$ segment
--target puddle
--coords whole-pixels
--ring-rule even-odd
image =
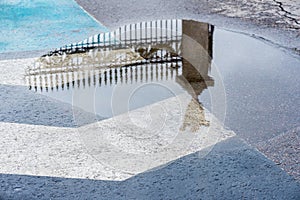
[[[198,102],[199,110],[203,109],[198,97],[206,88],[214,86],[214,80],[210,75],[214,26],[205,23],[188,20],[157,20],[159,21],[143,22],[124,26],[113,32],[96,35],[80,43],[68,45],[53,51],[39,58],[27,71],[27,81],[30,89],[42,94],[70,104],[85,111],[96,115],[97,120],[105,119],[173,97],[187,92],[191,97],[191,104]]]
[[[218,142],[234,135],[233,133],[224,129],[221,121],[214,116],[225,117],[225,95],[221,79],[217,72],[211,73],[211,69],[215,68],[212,63],[214,26],[209,24],[190,20],[160,20],[127,25],[113,32],[94,36],[78,44],[72,44],[55,50],[39,58],[34,65],[28,68],[26,79],[30,89],[38,93],[72,104],[74,117],[78,126],[80,140],[86,145],[88,152],[105,165],[133,174],[154,168],[165,164],[177,158],[206,148],[204,155]],[[213,106],[210,112],[204,108],[199,96],[209,88],[209,96],[208,100]],[[82,111],[91,115],[82,114]]]
[[[268,138],[273,131],[279,132],[285,127],[296,127],[299,121],[297,98],[299,101],[299,61],[272,46],[247,36],[219,29],[209,24],[188,20],[160,20],[127,25],[109,33],[97,35],[77,44],[72,44],[55,50],[41,57],[27,69],[26,79],[31,90],[73,105],[75,118],[78,125],[80,139],[87,147],[89,153],[105,164],[134,174],[162,165],[187,154],[205,149],[205,153],[198,156],[205,156],[215,144],[236,134],[223,128],[226,110],[226,120],[232,129],[246,135],[245,138]],[[90,118],[81,114],[82,111],[92,114]]]

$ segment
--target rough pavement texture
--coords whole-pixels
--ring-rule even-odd
[[[0,122],[0,130],[2,134],[2,138],[0,144],[2,151],[0,155],[1,160],[0,167],[2,174],[17,174],[24,175],[49,176],[71,178],[83,178],[103,180],[121,180],[130,177],[129,174],[119,173],[108,167],[103,165],[91,156],[87,151],[84,145],[78,135],[78,131],[73,128],[67,128],[25,124],[7,123]]]
[[[289,177],[272,162],[253,149],[250,148],[237,138],[233,138],[216,145],[212,152],[207,156],[203,158],[199,158],[199,153],[190,154],[177,160],[166,167],[142,173],[124,181],[113,181],[82,179],[74,179],[53,177],[35,176],[28,176],[12,174],[0,174],[0,199],[23,199],[27,200],[40,199],[242,199],[294,199],[296,200],[300,198],[300,186]]]
[[[247,20],[254,21],[259,24],[281,28],[295,30],[300,30],[300,2],[296,0],[250,0],[251,1],[240,0],[230,1],[226,0],[224,1],[218,0],[212,10],[213,11],[225,16],[232,17],[241,18]]]
[[[296,179],[300,182],[300,159],[299,161],[300,155],[300,127],[298,127],[288,132],[271,139],[267,141],[257,145],[258,150],[259,150],[265,154],[266,156],[272,160],[283,169],[292,175]]]
[[[73,127],[70,108],[50,99],[36,94],[31,96],[25,87],[11,85],[23,85],[22,78],[23,72],[19,71],[14,67],[19,65],[19,69],[24,69],[23,60],[3,61],[5,70],[1,74],[1,101],[6,102],[1,109],[5,111],[0,123],[1,131],[6,133],[0,145],[7,153],[3,152],[3,167],[0,176],[0,199],[131,199],[198,199],[300,199],[300,186],[293,178],[289,176],[274,163],[239,139],[232,138],[216,145],[213,150],[205,157],[200,156],[207,151],[189,155],[179,159],[167,166],[139,174],[128,179],[128,174],[117,174],[99,164],[87,153],[71,128],[49,127],[47,125],[59,125],[58,121],[43,113],[51,107],[54,114],[65,119],[60,120],[61,126]],[[231,17],[235,6],[248,5],[257,6],[253,2],[245,1],[240,4],[233,2],[231,7],[223,10],[212,10],[216,7],[222,7],[222,1],[211,1],[211,7],[198,7],[199,1],[174,1],[168,0],[146,5],[144,1],[128,1],[126,5],[121,5],[112,0],[89,4],[92,0],[87,0],[87,4],[94,13],[111,28],[131,22],[160,18],[190,18],[212,22],[220,26],[252,34],[263,36],[282,46],[290,48],[299,47],[300,42],[296,37],[298,33],[291,20],[285,25],[279,23],[275,25],[266,19],[256,20],[258,18],[269,14],[247,19],[248,12],[236,12],[238,16]],[[280,161],[280,167],[288,171],[297,178],[298,155],[299,151],[298,128],[261,144],[261,149],[278,164]],[[20,113],[25,114],[28,103],[36,104],[33,110],[37,116],[27,113],[26,119],[22,119]],[[11,174],[10,170],[18,171],[23,174],[22,168],[30,175]],[[34,155],[31,160],[23,156],[18,156],[22,153],[30,153]],[[282,17],[271,12],[270,17],[284,20],[288,16]],[[11,160],[10,155],[20,161],[7,165]],[[283,7],[293,14],[298,9]],[[25,95],[25,102],[17,102]],[[47,119],[45,124],[39,123],[42,119]],[[35,175],[47,175],[52,173],[52,177]],[[29,145],[25,148],[20,148],[25,144]],[[256,107],[259,111],[263,106]],[[259,0],[259,4],[265,3]],[[43,124],[37,126],[31,124]],[[277,153],[282,150],[282,154]]]

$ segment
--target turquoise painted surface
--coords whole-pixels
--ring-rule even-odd
[[[108,31],[109,30],[96,21],[81,9],[75,1],[71,0],[61,0],[57,1],[53,0],[0,0],[0,53],[24,51],[43,50],[51,50],[58,47],[83,40],[95,34]]]

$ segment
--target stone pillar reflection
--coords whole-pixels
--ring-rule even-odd
[[[212,44],[213,26],[209,24],[195,21],[191,20],[182,20],[182,36],[181,55],[183,59],[182,64],[182,75],[181,79],[185,79],[192,88],[194,90],[190,92],[190,88],[186,88],[193,97],[195,98],[200,95],[203,90],[207,88],[207,86],[213,85],[213,79],[208,75],[211,67],[212,51]]]
[[[177,77],[177,81],[192,97],[192,98],[186,109],[186,111],[181,128],[182,132],[188,128],[193,132],[196,132],[202,126],[209,126],[209,122],[205,118],[204,108],[197,98],[208,86],[213,86],[214,84],[213,79],[209,76],[209,72],[211,67],[212,51],[212,44],[213,26],[206,23],[199,22],[191,20],[182,20],[182,34],[181,55],[183,59],[182,62],[182,75]]]

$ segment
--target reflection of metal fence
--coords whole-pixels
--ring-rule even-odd
[[[118,30],[108,33],[103,33],[89,38],[81,42],[56,49],[41,57],[27,70],[27,75],[55,73],[69,71],[75,71],[82,68],[107,67],[114,67],[137,64],[148,63],[155,63],[172,62],[176,60],[181,60],[179,56],[182,33],[181,27],[182,21],[180,20],[156,20],[158,21],[145,22],[127,25],[119,28]]]
[[[144,22],[133,24],[123,26],[116,30],[112,32],[106,33],[102,33],[89,38],[78,43],[67,45],[65,46],[50,52],[46,55],[61,54],[64,52],[71,53],[85,52],[89,49],[97,47],[103,47],[111,49],[118,48],[125,48],[129,45],[130,47],[132,44],[137,45],[141,43],[148,45],[160,43],[161,44],[167,42],[178,42],[181,38],[182,32],[181,28],[182,24],[182,20],[155,20],[157,21]]]

